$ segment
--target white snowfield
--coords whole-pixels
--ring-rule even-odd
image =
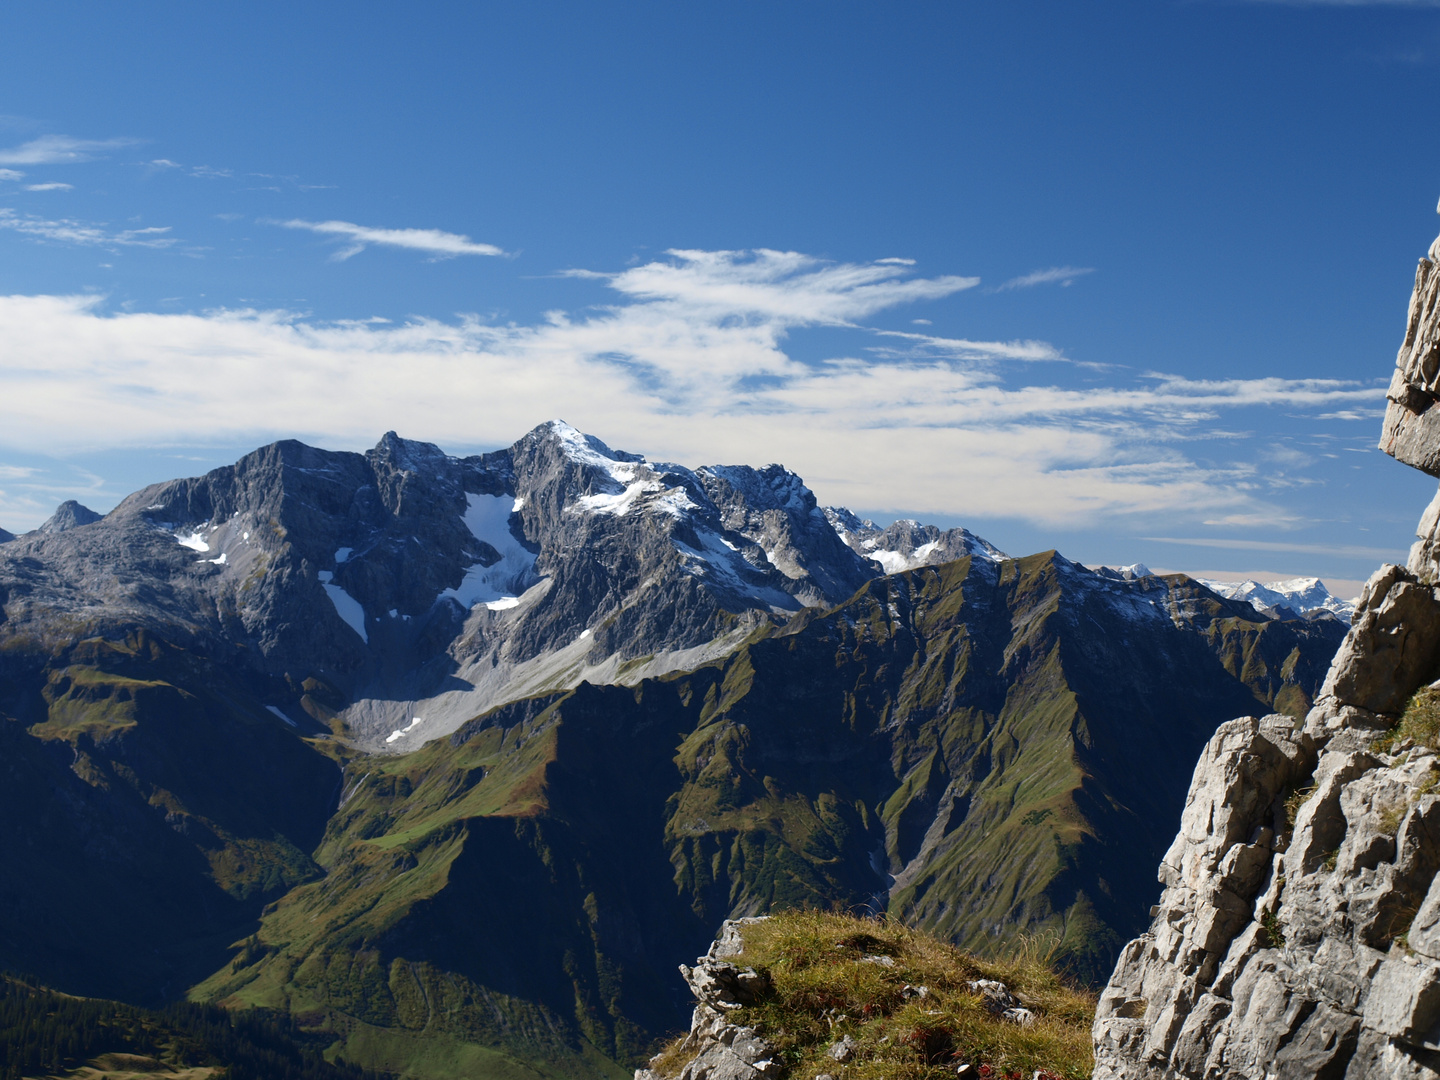
[[[893,526],[884,529],[871,519],[862,519],[844,507],[826,507],[820,512],[844,543],[864,557],[879,564],[884,574],[890,575],[937,563],[949,558],[957,558],[952,542],[958,535],[966,554],[996,563],[1010,558],[987,541],[963,529],[939,530],[938,538],[915,546],[909,550],[885,546],[888,536],[895,536],[896,527],[908,525],[911,529],[924,530],[930,528],[913,519],[897,519]]]
[[[626,515],[639,503],[679,519],[684,517],[688,511],[699,509],[682,486],[668,487],[646,466],[636,463],[615,461],[601,457],[592,451],[612,480],[622,489],[617,492],[601,493],[579,497],[575,505],[583,511],[620,517]],[[637,478],[637,474],[643,467],[649,475]]]
[[[887,576],[929,564],[929,558],[940,546],[939,541],[932,541],[916,548],[909,555],[893,550],[869,550],[866,556],[880,564]],[[868,548],[876,541],[866,541],[864,546]]]
[[[460,585],[441,592],[436,600],[452,599],[467,610],[482,604],[493,612],[517,607],[520,595],[535,581],[535,555],[526,549],[510,528],[510,521],[524,501],[508,495],[485,495],[467,494],[468,508],[462,519],[471,534],[494,549],[501,556],[498,561],[488,566],[477,563],[468,568]]]
[[[180,545],[192,550],[203,553],[208,553],[210,549],[209,543],[198,528],[188,533],[175,533],[175,538]]]

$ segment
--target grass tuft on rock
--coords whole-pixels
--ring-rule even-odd
[[[791,911],[743,928],[744,953],[728,961],[769,974],[772,990],[755,1005],[731,1013],[732,1022],[755,1027],[775,1048],[786,1078],[808,1080],[826,1074],[846,1080],[926,1080],[955,1076],[958,1065],[971,1064],[966,1076],[1059,1080],[1090,1077],[1093,1066],[1090,1032],[1096,1005],[1094,996],[1071,985],[1047,966],[1045,942],[1027,941],[1001,959],[981,959],[896,922],[809,911]],[[1036,1016],[1027,1027],[991,1014],[983,997],[967,985],[981,979],[1002,981]],[[689,1059],[676,1038],[650,1066],[663,1077],[677,1077]],[[852,1058],[841,1064],[828,1055],[829,1048],[846,1035],[857,1044]]]
[[[1414,744],[1440,750],[1440,688],[1428,685],[1420,687],[1409,699],[1398,724],[1375,743],[1375,747],[1382,752],[1391,752],[1392,748],[1408,739]]]

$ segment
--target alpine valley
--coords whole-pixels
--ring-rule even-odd
[[[1196,758],[1220,724],[1242,714],[1305,716],[1347,627],[1311,589],[1309,610],[1224,596],[1185,576],[1085,568],[1052,551],[1012,559],[970,532],[902,521],[884,528],[818,502],[800,478],[778,465],[687,468],[624,453],[555,420],[497,452],[463,458],[389,433],[365,455],[279,441],[209,475],[146,487],[103,516],[68,503],[43,527],[0,544],[0,966],[62,991],[152,1006],[182,998],[286,1013],[350,1063],[413,1077],[623,1077],[688,1017],[688,995],[674,968],[702,951],[724,919],[797,906],[885,912],[982,953],[1027,934],[1050,935],[1059,961],[1081,980],[1102,983],[1160,893],[1152,872],[1172,840]]]

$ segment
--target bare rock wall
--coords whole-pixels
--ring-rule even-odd
[[[1414,693],[1440,675],[1440,504],[1439,493],[1422,517],[1407,566],[1383,565],[1370,579],[1317,701],[1301,725],[1286,716],[1242,717],[1219,728],[1197,763],[1178,834],[1158,869],[1163,892],[1148,932],[1128,944],[1100,998],[1094,1029],[1097,1080],[1372,1080],[1440,1078],[1440,759],[1433,748],[1391,734]],[[1406,330],[1388,397],[1381,447],[1399,460],[1440,477],[1440,323],[1439,239],[1419,265]]]

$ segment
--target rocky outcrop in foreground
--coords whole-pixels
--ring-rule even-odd
[[[730,1023],[727,1013],[754,1003],[768,986],[768,978],[752,969],[740,969],[726,959],[742,953],[741,926],[763,920],[765,916],[727,920],[705,956],[698,958],[693,968],[683,964],[680,969],[697,1002],[692,1018],[690,1031],[679,1052],[694,1055],[679,1075],[679,1080],[752,1080],[780,1076],[781,1070],[774,1048],[752,1027]],[[636,1070],[634,1080],[661,1080],[659,1074],[647,1068]]]
[[[1089,1023],[1094,1011],[1094,997],[1068,985],[1033,955],[983,960],[897,922],[791,910],[771,916],[727,921],[706,956],[680,970],[697,1002],[689,1031],[671,1041],[634,1075],[637,1080],[752,1080],[787,1077],[797,1080],[843,1080],[847,1077],[986,1077],[1037,1080],[1081,1080],[1090,1076]]]
[[[1407,567],[1385,565],[1372,576],[1314,707],[1300,724],[1285,716],[1246,717],[1223,724],[1206,746],[1194,774],[1178,836],[1160,864],[1163,893],[1149,931],[1126,946],[1099,1003],[1094,1029],[1097,1080],[1346,1078],[1440,1078],[1440,758],[1440,692],[1423,690],[1440,672],[1440,499],[1439,494],[1424,514]],[[1440,471],[1440,349],[1440,279],[1432,258],[1421,261],[1386,418],[1382,449],[1435,476]]]

